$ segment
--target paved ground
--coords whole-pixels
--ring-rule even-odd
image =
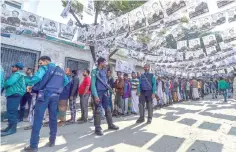
[[[67,126],[59,128],[57,137],[56,146],[52,148],[44,147],[48,140],[49,129],[46,127],[42,128],[41,132],[40,147],[39,151],[46,152],[62,152],[66,151],[71,152],[92,152],[124,152],[128,151],[139,152],[139,151],[170,152],[236,152],[236,102],[230,101],[227,103],[222,103],[222,100],[215,100],[203,99],[205,100],[180,103],[155,111],[153,121],[151,125],[141,124],[134,124],[138,116],[130,116],[122,118],[115,118],[114,120],[116,125],[120,127],[120,131],[108,131],[107,126],[104,119],[102,127],[105,135],[101,137],[95,136],[93,124],[89,123],[81,125],[77,124]],[[23,130],[23,127],[28,124],[25,122],[19,124],[18,129],[16,134],[2,138],[0,152],[17,152],[22,150],[29,143],[30,131]],[[6,127],[6,123],[2,123],[2,127]]]

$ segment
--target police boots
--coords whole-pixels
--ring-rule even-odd
[[[16,133],[17,124],[11,124],[13,125],[9,125],[9,129],[4,132],[1,132],[1,137],[10,135]]]
[[[148,112],[148,117],[147,124],[151,124],[152,119],[153,115],[153,106],[152,102],[148,101],[150,102],[147,102]]]
[[[1,130],[1,133],[4,132],[8,131],[11,127],[11,125],[8,125],[6,128]]]
[[[32,148],[29,146],[28,146],[24,148],[24,152],[38,152],[38,148]]]
[[[98,107],[96,111],[95,110],[94,119],[95,133],[97,135],[102,136],[103,135],[102,130],[100,124],[101,126],[101,112],[100,114],[101,109]]]
[[[137,119],[136,123],[141,123],[145,121],[144,117],[145,113],[144,105],[140,103],[139,104],[139,110],[140,116],[138,120]]]
[[[112,116],[111,109],[112,108],[108,107],[105,112],[107,124],[108,124],[108,129],[113,130],[118,130],[119,128],[119,127],[113,124]]]

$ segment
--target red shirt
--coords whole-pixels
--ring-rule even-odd
[[[79,95],[80,95],[84,94],[85,89],[88,85],[89,87],[89,89],[85,94],[90,94],[90,88],[91,80],[89,76],[85,77],[84,77],[83,81],[80,85],[78,91]]]

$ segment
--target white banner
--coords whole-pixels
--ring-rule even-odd
[[[131,74],[134,70],[135,72],[134,68],[134,65],[125,61],[120,60],[116,60],[116,64],[115,71],[119,71],[124,73]]]
[[[135,9],[130,12],[129,13],[129,20],[130,30],[133,31],[140,29],[146,26],[146,19],[143,12],[142,7],[139,7]]]
[[[67,25],[65,24],[61,24],[60,22],[60,28],[59,37],[64,38],[70,40],[72,40],[76,32],[76,29],[75,22],[74,22],[71,20],[70,19]]]
[[[87,35],[85,34],[87,34],[85,26],[84,28],[78,28],[77,42],[78,41],[82,43],[86,43],[86,39]]]
[[[59,25],[59,23],[52,20],[51,20],[44,18],[43,19],[41,27],[42,32],[46,34],[47,35],[53,36],[54,37],[58,37]]]

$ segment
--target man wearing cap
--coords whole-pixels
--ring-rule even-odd
[[[105,68],[106,66],[106,62],[105,58],[100,57],[97,61],[97,68],[92,71],[91,82],[91,90],[95,100],[95,112],[94,116],[95,134],[96,134],[100,136],[103,135],[101,126],[101,114],[100,114],[102,106],[105,110],[105,114],[108,126],[108,129],[114,130],[118,130],[120,128],[113,124],[111,109],[111,108],[109,105],[109,94],[107,80],[107,72]]]
[[[40,68],[39,69],[28,83],[27,91],[31,91],[39,93],[38,94],[35,106],[34,120],[32,129],[30,142],[30,146],[24,148],[24,152],[37,152],[38,150],[39,136],[45,111],[48,107],[49,115],[49,122],[50,134],[48,146],[52,148],[55,144],[57,129],[57,110],[58,106],[59,96],[62,92],[64,87],[69,83],[68,77],[66,76],[64,71],[53,63],[51,63],[51,58],[47,56],[43,56],[38,59]]]
[[[21,71],[24,67],[25,66],[21,63],[17,63],[12,66],[12,74],[9,79],[8,78],[4,84],[4,87],[6,91],[7,105],[8,124],[7,128],[1,130],[1,136],[5,136],[16,133],[17,124],[18,118],[17,120],[18,112],[18,108],[22,97],[25,93],[26,92],[25,79],[24,80],[25,74]]]
[[[145,115],[145,111],[144,107],[146,101],[147,102],[148,114],[148,119],[147,124],[150,124],[152,120],[153,112],[153,98],[155,98],[156,90],[156,80],[154,74],[149,72],[150,70],[150,65],[145,63],[144,68],[145,73],[140,76],[139,81],[138,89],[139,99],[139,110],[140,116],[136,123],[141,123],[145,121],[144,117]]]

